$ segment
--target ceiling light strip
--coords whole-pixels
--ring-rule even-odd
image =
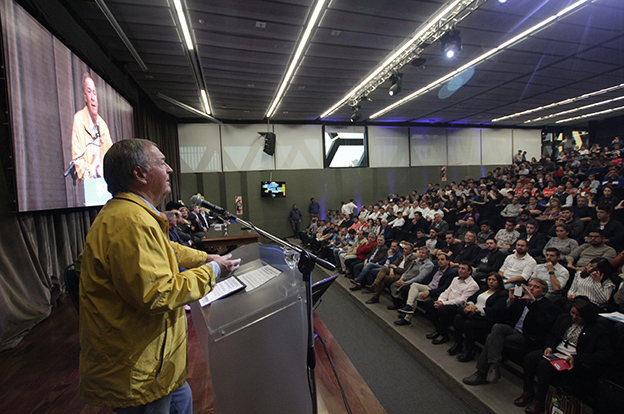
[[[322,119],[330,115],[349,100],[352,100],[355,95],[372,92],[379,85],[373,86],[368,86],[383,72],[387,72],[386,79],[390,74],[391,72],[400,69],[405,63],[398,65],[393,65],[393,62],[402,57],[406,58],[428,40],[432,43],[445,32],[442,30],[434,30],[432,34],[428,32],[436,25],[442,21],[452,20],[456,23],[466,17],[469,13],[459,16],[464,11],[470,7],[476,8],[482,1],[478,0],[454,0],[438,14],[423,25],[409,40],[382,63],[366,78],[350,91],[339,101],[319,117]],[[380,83],[386,80],[382,75]]]
[[[561,123],[573,121],[587,118],[606,114],[622,110],[624,110],[624,106],[620,106],[622,107],[613,108],[606,110],[598,112],[583,115],[571,118],[556,121],[556,123]]]
[[[187,111],[192,113],[206,118],[216,123],[222,124],[220,123],[222,122],[215,118],[204,112],[198,110],[186,104],[168,96],[160,92],[155,95]]]
[[[581,0],[566,8],[555,15],[549,17],[536,25],[480,56],[456,70],[411,94],[370,116],[370,120],[376,118],[406,103],[427,92],[471,66],[479,64],[493,55],[522,41],[546,27],[558,19],[577,10],[581,6],[592,0]]]
[[[202,88],[200,92],[204,108],[207,114],[210,114],[211,112],[211,111],[207,95],[206,91],[203,89]]]
[[[186,43],[186,49],[185,51],[200,94],[200,98],[205,111],[202,116],[211,114],[211,109],[205,81],[203,74],[200,57],[197,49],[194,45],[186,16],[184,0],[172,0],[175,11],[174,21],[177,20],[177,25],[181,30],[184,43]],[[195,109],[195,111],[202,112]]]
[[[190,51],[194,50],[194,45],[191,37],[189,28],[185,14],[180,0],[173,0],[174,5],[183,35],[187,47]]]
[[[537,122],[549,119],[566,115],[572,113],[589,109],[595,107],[615,102],[624,99],[624,95],[619,97],[599,102],[568,110],[529,120],[523,122],[526,123],[530,123]]]
[[[564,105],[576,102],[595,96],[615,91],[624,88],[624,83],[618,85],[607,88],[589,93],[578,96],[579,97],[570,98],[557,102],[513,114],[498,118],[492,120],[492,122],[497,122],[518,117],[525,115],[552,108],[558,106]]]
[[[285,91],[288,86],[293,75],[298,66],[302,54],[307,44],[313,28],[315,27],[321,12],[327,0],[318,0],[314,8],[312,15],[309,20],[304,33],[298,45],[289,67],[279,88],[274,99],[271,104],[267,112],[266,117],[269,118],[273,115],[278,106]]]

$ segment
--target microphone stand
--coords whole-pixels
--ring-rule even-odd
[[[306,293],[308,320],[308,336],[307,357],[308,377],[310,385],[310,392],[312,399],[313,414],[318,414],[318,408],[316,382],[315,374],[316,360],[314,346],[314,334],[311,283],[311,273],[317,263],[321,266],[329,270],[336,270],[335,265],[307,251],[301,247],[287,242],[257,227],[251,223],[237,217],[221,207],[214,206],[213,210],[226,221],[235,222],[239,223],[252,229],[257,233],[273,241],[282,246],[296,251],[301,255],[298,264],[298,269],[302,274],[306,289]]]

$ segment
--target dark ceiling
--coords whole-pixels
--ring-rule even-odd
[[[492,119],[553,103],[624,83],[624,0],[596,0],[536,34],[476,65],[474,73],[459,89],[439,86],[374,120],[383,121],[490,124]],[[185,0],[214,117],[220,120],[263,121],[287,68],[314,4],[313,0]],[[442,0],[334,0],[327,2],[298,68],[272,120],[277,121],[315,121],[368,75],[409,36],[447,2]],[[156,96],[160,93],[200,110],[202,106],[198,87],[173,16],[172,0],[104,0],[148,68],[142,70],[94,1],[64,0],[66,4],[114,60],[125,65],[140,86],[161,109],[179,118],[192,118],[196,116]],[[461,31],[463,49],[459,57],[451,61],[442,57],[439,41],[427,47],[421,56],[428,60],[422,67],[407,65],[403,68],[402,92],[394,97],[388,95],[389,80],[369,95],[373,102],[361,102],[362,121],[383,108],[436,80],[575,2],[559,0],[509,0],[503,5],[497,0],[488,0],[455,26]],[[624,106],[624,99],[539,122],[523,124],[525,120],[624,96],[623,88],[569,104],[495,123],[502,126],[521,125],[555,125],[556,120]],[[348,121],[352,113],[350,105],[344,105],[325,120]],[[624,114],[624,109],[561,125],[586,125],[588,120],[598,120]]]

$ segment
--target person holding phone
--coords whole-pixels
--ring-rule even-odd
[[[525,413],[540,413],[544,411],[546,394],[550,385],[563,386],[570,388],[574,391],[591,390],[591,384],[596,384],[597,374],[607,367],[611,359],[612,351],[607,329],[596,322],[598,314],[594,305],[585,300],[575,300],[569,313],[560,315],[546,339],[544,348],[531,352],[525,357],[523,374],[524,380],[523,393],[513,402],[517,406],[529,406],[525,409]],[[569,369],[559,370],[554,367],[546,357],[550,357],[556,354],[569,365]]]

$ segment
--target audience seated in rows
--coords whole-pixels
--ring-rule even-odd
[[[515,356],[528,355],[525,359],[525,393],[516,402],[529,406],[528,412],[540,412],[544,399],[544,384],[560,383],[541,361],[546,349],[558,346],[566,332],[561,333],[561,326],[572,327],[570,309],[580,315],[577,300],[584,300],[602,311],[616,310],[624,304],[624,285],[618,273],[624,261],[624,227],[620,224],[624,183],[620,169],[621,158],[609,160],[608,152],[595,149],[586,153],[572,152],[554,161],[547,158],[493,170],[477,181],[469,178],[444,187],[430,183],[422,196],[415,191],[403,198],[391,193],[388,199],[360,209],[358,217],[372,218],[366,229],[376,235],[383,232],[385,245],[396,246],[396,252],[387,251],[384,258],[367,256],[354,269],[356,278],[353,291],[367,286],[374,294],[367,303],[376,304],[387,289],[392,303],[387,309],[400,311],[395,325],[410,326],[417,306],[423,310],[436,331],[428,335],[436,345],[451,339],[450,325],[455,342],[447,351],[465,363],[474,357],[474,342],[485,342],[475,373],[463,381],[471,385],[498,381],[504,350],[513,350]],[[474,290],[471,298],[461,295],[460,282]],[[624,324],[614,324],[613,329],[624,332]],[[398,266],[403,262],[402,275],[390,265]],[[537,382],[533,383],[531,372],[537,373]],[[593,351],[583,345],[583,353]],[[411,253],[411,242],[417,253]],[[559,313],[564,315],[554,323]]]

